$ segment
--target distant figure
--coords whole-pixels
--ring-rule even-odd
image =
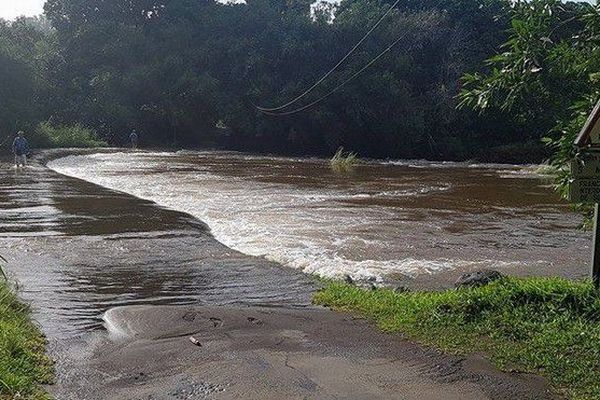
[[[22,166],[25,167],[27,163],[27,155],[29,151],[29,145],[27,141],[24,136],[24,131],[19,131],[16,137],[13,142],[12,148],[15,156],[15,163],[16,167]]]
[[[129,137],[132,150],[133,149],[137,149],[138,145],[138,135],[135,129],[131,132],[131,133]]]

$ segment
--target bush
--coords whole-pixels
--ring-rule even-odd
[[[106,142],[98,138],[96,131],[92,129],[87,128],[80,124],[68,125],[59,125],[55,126],[48,122],[41,122],[36,129],[36,134],[32,141],[38,146],[54,148],[69,147],[82,147],[86,148],[97,147],[103,147],[108,146]]]
[[[340,147],[330,161],[330,165],[333,170],[338,171],[346,171],[350,170],[357,165],[360,161],[355,153],[344,153],[343,147]]]

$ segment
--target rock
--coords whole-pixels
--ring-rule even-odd
[[[203,346],[202,345],[195,337],[191,336],[190,335],[189,339],[191,343],[199,347]]]
[[[397,293],[403,293],[411,291],[405,286],[399,286],[394,289],[394,291]]]
[[[472,287],[477,287],[486,285],[490,283],[499,279],[503,278],[504,275],[497,271],[493,270],[480,270],[461,275],[455,283],[455,288]]]
[[[377,285],[376,285],[372,282],[360,281],[356,283],[356,287],[362,290],[372,290],[374,291],[378,289]]]
[[[369,282],[376,282],[377,280],[378,279],[374,276],[370,276],[368,279]]]
[[[354,282],[353,278],[349,275],[347,275],[349,274],[345,275],[344,280],[346,283],[351,285],[355,283]]]

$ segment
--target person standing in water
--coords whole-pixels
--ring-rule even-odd
[[[135,129],[134,129],[131,133],[129,137],[130,141],[131,148],[133,149],[137,149],[138,145],[138,135]]]
[[[27,162],[27,154],[29,151],[29,145],[27,141],[24,136],[24,131],[19,131],[13,142],[12,148],[15,156],[15,163],[16,167],[20,166],[25,167]]]

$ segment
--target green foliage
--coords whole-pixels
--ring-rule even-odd
[[[553,385],[572,399],[600,399],[600,292],[595,290],[591,282],[579,283],[557,278],[506,278],[482,287],[438,292],[411,292],[397,293],[391,290],[366,290],[340,283],[332,283],[315,295],[314,302],[340,310],[358,313],[375,321],[380,328],[388,332],[402,332],[423,343],[461,354],[483,351],[502,368],[541,374],[549,378]]]
[[[528,102],[526,110],[532,114],[539,106],[543,109],[551,94],[547,84],[552,80],[552,69],[547,67],[546,61],[553,56],[552,52],[557,48],[551,35],[556,25],[564,22],[556,14],[563,8],[560,0],[543,0],[523,1],[519,0],[513,6],[511,12],[511,25],[509,31],[509,40],[501,46],[501,52],[487,60],[491,70],[486,74],[476,73],[463,76],[464,88],[460,95],[461,101],[460,105],[482,110],[495,106],[504,111],[513,109]]]
[[[12,22],[0,22],[0,134],[8,135],[22,129],[30,132],[43,119],[62,125],[84,124],[112,144],[126,144],[128,132],[135,128],[144,133],[144,142],[158,145],[215,143],[234,149],[289,153],[329,155],[342,145],[360,150],[362,156],[383,158],[478,159],[494,161],[540,161],[544,154],[538,140],[544,135],[556,140],[559,133],[548,134],[559,120],[568,121],[571,111],[568,106],[588,95],[599,57],[593,52],[598,35],[597,8],[585,3],[564,3],[557,0],[438,0],[402,1],[338,71],[296,105],[305,105],[326,93],[356,71],[397,38],[402,38],[395,47],[363,74],[317,106],[287,118],[262,114],[252,105],[275,106],[288,101],[304,91],[343,56],[390,6],[388,1],[344,0],[338,6],[324,5],[311,15],[312,1],[253,0],[240,4],[192,0],[135,0],[125,4],[120,0],[48,0],[45,5],[47,19],[22,18]],[[214,127],[219,120],[228,127],[227,135]],[[487,112],[481,116],[468,108]]]
[[[549,163],[558,171],[557,188],[565,198],[568,193],[568,184],[571,177],[569,164],[575,153],[573,142],[600,95],[600,5],[564,3],[557,0],[516,1],[511,12],[511,27],[508,40],[502,47],[502,53],[487,60],[490,68],[486,73],[466,74],[463,80],[464,87],[460,95],[461,106],[472,108],[488,115],[499,112],[511,112],[516,123],[526,121],[531,130],[525,137],[534,133],[536,137],[543,137],[543,141],[553,153]],[[590,207],[577,206],[586,210]]]
[[[12,135],[19,130],[30,130],[49,112],[50,108],[55,106],[59,103],[57,98],[50,102],[49,98],[52,85],[53,75],[58,66],[55,61],[56,47],[54,32],[45,18],[20,18],[12,22],[0,21],[0,96],[2,103],[0,110],[0,143],[8,136]],[[4,146],[5,152],[10,147]],[[59,94],[57,89],[53,94]]]
[[[108,146],[106,142],[99,139],[96,133],[93,129],[85,128],[81,124],[67,125],[61,125],[55,126],[48,122],[43,122],[37,126],[35,140],[39,146],[43,147],[56,148],[81,147],[83,148],[102,147]]]
[[[52,362],[45,354],[46,341],[37,327],[31,321],[29,308],[18,300],[14,292],[6,280],[0,279],[0,399],[49,399],[48,395],[41,390],[40,385],[51,383],[53,374]]]
[[[362,150],[361,154],[373,157],[472,157],[464,148],[474,149],[487,140],[481,135],[474,140],[480,121],[473,113],[455,110],[459,77],[466,71],[477,67],[502,38],[505,21],[495,16],[504,8],[505,0],[432,0],[403,2],[344,65],[328,81],[296,105],[304,105],[325,93],[361,67],[398,37],[404,38],[395,48],[358,79],[347,85],[326,101],[292,117],[273,117],[258,112],[253,104],[269,106],[287,102],[308,87],[341,58],[366,31],[390,6],[389,2],[366,0],[345,0],[337,7],[326,6],[317,16],[311,17],[311,1],[254,0],[239,4],[190,0],[132,1],[124,9],[122,0],[95,2],[80,0],[47,0],[45,9],[57,32],[59,48],[52,74],[57,102],[52,114],[63,123],[83,122],[112,143],[123,143],[123,133],[137,127],[148,141],[158,144],[178,143],[189,145],[220,140],[222,145],[238,149],[293,153],[332,154],[341,144]],[[220,120],[229,128],[227,135],[219,135],[214,126]],[[514,139],[498,134],[499,145]],[[335,7],[335,19],[330,18]]]

